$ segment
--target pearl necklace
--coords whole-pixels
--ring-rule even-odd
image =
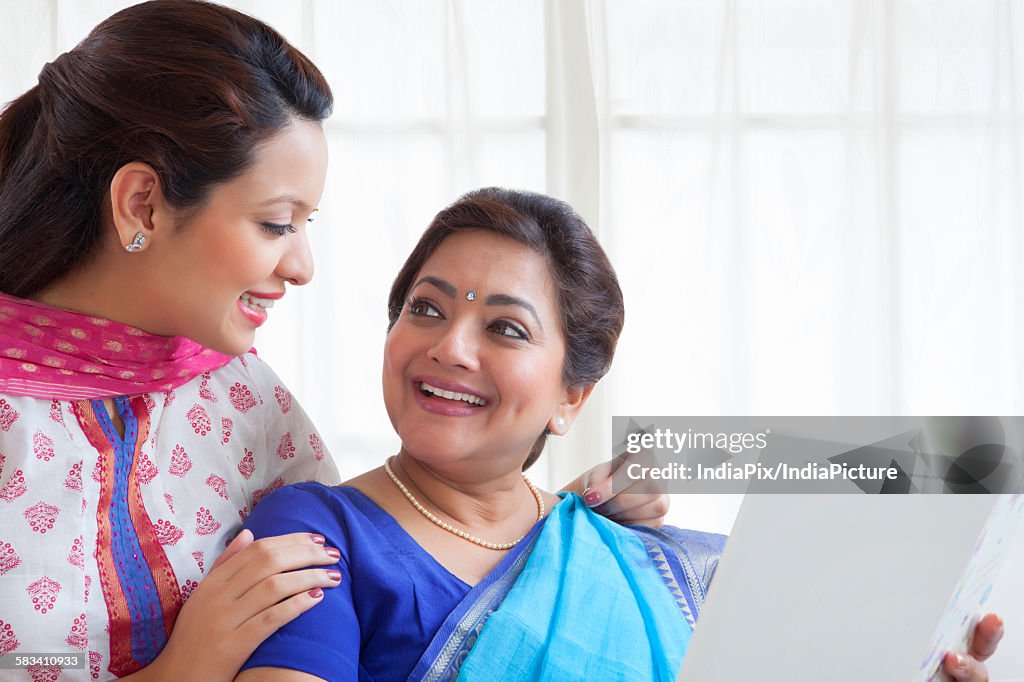
[[[443,529],[468,541],[488,549],[497,550],[506,550],[514,547],[524,538],[525,534],[513,541],[502,543],[492,543],[472,535],[461,529],[457,528],[437,517],[423,506],[397,477],[391,469],[390,458],[384,464],[385,472],[413,506],[429,520]],[[536,499],[538,511],[537,521],[540,521],[545,515],[545,504],[539,491],[524,474],[523,479]]]

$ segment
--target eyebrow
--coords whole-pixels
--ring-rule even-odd
[[[503,294],[491,294],[485,301],[486,305],[517,305],[529,311],[542,331],[543,327],[536,310],[532,304],[525,300],[517,297]]]
[[[456,294],[456,288],[451,283],[439,278],[431,276],[424,276],[413,285],[412,289],[414,289],[423,283],[428,283],[433,285],[451,298],[455,298]]]
[[[280,203],[290,203],[304,211],[313,212],[317,210],[295,195],[285,194],[268,200],[258,205],[263,206],[268,206]]]
[[[544,329],[537,312],[534,306],[524,299],[506,294],[491,294],[485,301],[485,305],[491,306],[512,305],[522,307],[530,313],[542,331]],[[421,278],[415,283],[411,289],[414,289],[421,284],[426,283],[431,284],[441,291],[449,297],[455,299],[457,291],[455,286],[449,282],[440,278],[428,275]]]

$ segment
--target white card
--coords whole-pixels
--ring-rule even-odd
[[[860,682],[866,679],[908,681],[931,669],[933,655],[948,642],[962,645],[964,612],[973,617],[995,575],[1000,557],[986,549],[995,537],[1013,538],[1013,525],[1021,513],[1020,496],[978,495],[747,495],[741,507],[678,678],[685,682],[749,682],[757,680]]]

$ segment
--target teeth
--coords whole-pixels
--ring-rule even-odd
[[[461,393],[449,391],[432,386],[422,381],[420,388],[421,390],[450,400],[455,400],[464,401],[474,405],[482,406],[486,404],[485,400],[477,396],[466,393]]]
[[[243,293],[240,298],[249,306],[254,308],[265,309],[272,308],[274,304],[273,299],[264,299],[255,297],[247,293]]]

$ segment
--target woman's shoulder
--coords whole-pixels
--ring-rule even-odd
[[[649,551],[655,548],[670,557],[694,567],[706,567],[708,582],[724,549],[727,537],[720,534],[665,525],[660,527],[630,526],[629,528],[641,538],[648,547]]]
[[[639,536],[654,567],[671,592],[690,626],[694,626],[701,611],[727,539],[724,535],[669,526],[657,528],[631,526],[631,530]]]
[[[254,515],[258,509],[264,514],[272,512],[276,513],[285,510],[305,509],[320,510],[337,510],[341,508],[358,506],[358,500],[353,493],[358,494],[353,488],[340,485],[327,485],[313,480],[285,485],[271,492],[254,507]]]
[[[247,352],[235,357],[219,368],[211,371],[206,375],[201,375],[198,379],[221,384],[226,384],[230,386],[236,384],[246,387],[258,388],[262,391],[268,388],[272,391],[275,386],[282,386],[281,380],[271,367],[258,356],[255,349],[251,349]]]
[[[285,485],[270,493],[256,505],[244,524],[257,537],[303,531],[314,532],[326,535],[349,535],[349,527],[365,525],[368,516],[367,499],[355,489],[345,486],[330,486],[314,481]]]
[[[653,562],[658,566],[671,567],[672,571],[680,576],[685,575],[687,582],[694,586],[700,585],[705,590],[710,584],[716,570],[728,536],[715,533],[665,526],[656,528],[641,526],[631,526],[630,529],[636,533],[643,542]]]
[[[630,527],[634,532],[663,542],[696,548],[702,548],[706,550],[721,553],[727,539],[726,535],[690,529],[686,529],[668,525],[658,527],[636,526]]]

